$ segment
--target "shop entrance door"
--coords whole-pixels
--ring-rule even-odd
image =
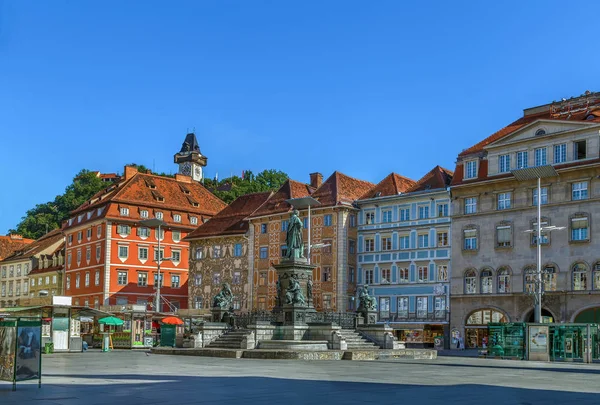
[[[483,339],[488,336],[488,332],[487,328],[466,328],[465,333],[466,331],[465,348],[479,348],[483,347]]]
[[[132,333],[133,333],[133,337],[134,345],[143,345],[144,329],[145,323],[144,319],[134,319]]]

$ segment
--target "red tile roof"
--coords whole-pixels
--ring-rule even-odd
[[[27,245],[20,250],[14,252],[3,260],[3,262],[15,261],[27,259],[32,257],[42,252],[54,244],[55,244],[65,239],[61,229],[56,229],[48,233],[32,243]]]
[[[405,177],[392,172],[374,187],[362,196],[361,199],[367,199],[385,196],[397,195],[406,191],[417,184],[414,180]]]
[[[418,181],[414,186],[410,188],[407,192],[413,192],[429,190],[434,189],[440,189],[448,187],[451,183],[453,176],[453,172],[438,165],[435,167]]]
[[[192,226],[186,214],[203,217],[212,217],[224,208],[226,204],[209,191],[201,184],[186,176],[177,176],[173,178],[143,173],[139,173],[131,167],[126,167],[126,174],[124,179],[102,190],[95,195],[71,213],[73,220],[71,224],[67,223],[66,228],[105,217],[134,220],[142,219],[138,208],[142,207],[151,211],[162,211],[164,216],[163,220],[171,225]],[[129,217],[120,216],[119,211],[120,206],[129,208]],[[182,219],[181,223],[175,223],[171,218],[176,214],[181,215]],[[100,207],[102,212],[97,212]],[[83,216],[80,222],[79,216]],[[148,216],[153,217],[154,213]]]
[[[374,187],[374,184],[366,181],[356,179],[348,176],[340,172],[336,171],[312,194],[312,197],[318,200],[322,206],[333,206],[343,204],[350,204],[359,199]]]
[[[5,236],[0,236],[0,260],[2,260],[10,255],[16,251],[23,249],[26,245],[31,244],[35,240],[23,238],[19,235],[12,234]]]
[[[289,179],[250,216],[254,217],[279,213],[285,213],[292,207],[285,201],[289,199],[304,197],[312,195],[315,189],[303,183]]]
[[[184,240],[188,241],[204,237],[223,235],[233,235],[244,234],[249,230],[249,225],[246,218],[252,214],[275,193],[269,192],[263,192],[244,195],[239,197],[228,206],[208,221],[189,234]]]
[[[554,103],[530,109],[526,112],[524,116],[472,146],[462,151],[458,156],[459,160],[467,156],[482,153],[485,147],[512,134],[516,131],[539,120],[552,120],[566,122],[572,122],[576,121],[594,123],[600,123],[600,93],[592,93],[586,92],[585,95],[558,103]],[[480,159],[477,179],[467,180],[463,180],[463,166],[461,162],[457,164],[451,185],[453,186],[465,183],[477,182],[487,178],[487,161]]]

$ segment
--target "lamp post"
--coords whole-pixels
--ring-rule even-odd
[[[521,182],[530,180],[537,179],[537,229],[525,232],[531,233],[535,232],[537,235],[536,241],[537,253],[537,265],[535,289],[535,306],[534,319],[536,323],[541,323],[541,317],[543,286],[542,274],[541,239],[542,235],[541,216],[541,201],[542,197],[541,190],[541,178],[557,177],[558,174],[552,165],[544,165],[535,167],[512,170],[512,173],[517,181]],[[562,229],[557,227],[543,227],[548,231]]]
[[[147,226],[151,228],[156,227],[158,232],[157,237],[158,243],[157,260],[157,269],[156,302],[156,312],[160,312],[160,301],[161,277],[160,268],[161,262],[164,258],[161,258],[161,227],[167,225],[167,223],[157,218],[145,220],[140,222],[142,225]]]

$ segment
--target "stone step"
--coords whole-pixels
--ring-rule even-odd
[[[348,345],[347,348],[349,350],[359,350],[366,349],[375,350],[379,349],[379,347],[374,345]]]

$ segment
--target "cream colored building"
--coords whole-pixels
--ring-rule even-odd
[[[22,298],[26,298],[30,296],[29,274],[41,255],[50,254],[54,252],[63,243],[64,239],[61,230],[55,230],[45,235],[41,238],[10,255],[0,262],[0,307],[10,307],[20,305]]]
[[[566,227],[542,237],[542,259],[544,278],[543,316],[551,317],[554,322],[600,322],[600,226],[593,219],[600,217],[600,93],[589,93],[562,103],[549,104],[524,110],[523,117],[472,147],[459,154],[451,189],[452,203],[452,233],[451,326],[453,335],[464,335],[466,347],[481,346],[487,333],[486,322],[510,322],[533,321],[533,284],[537,260],[535,236],[526,232],[537,225],[537,180],[518,182],[511,170],[552,164],[559,176],[541,179],[542,226]]]

